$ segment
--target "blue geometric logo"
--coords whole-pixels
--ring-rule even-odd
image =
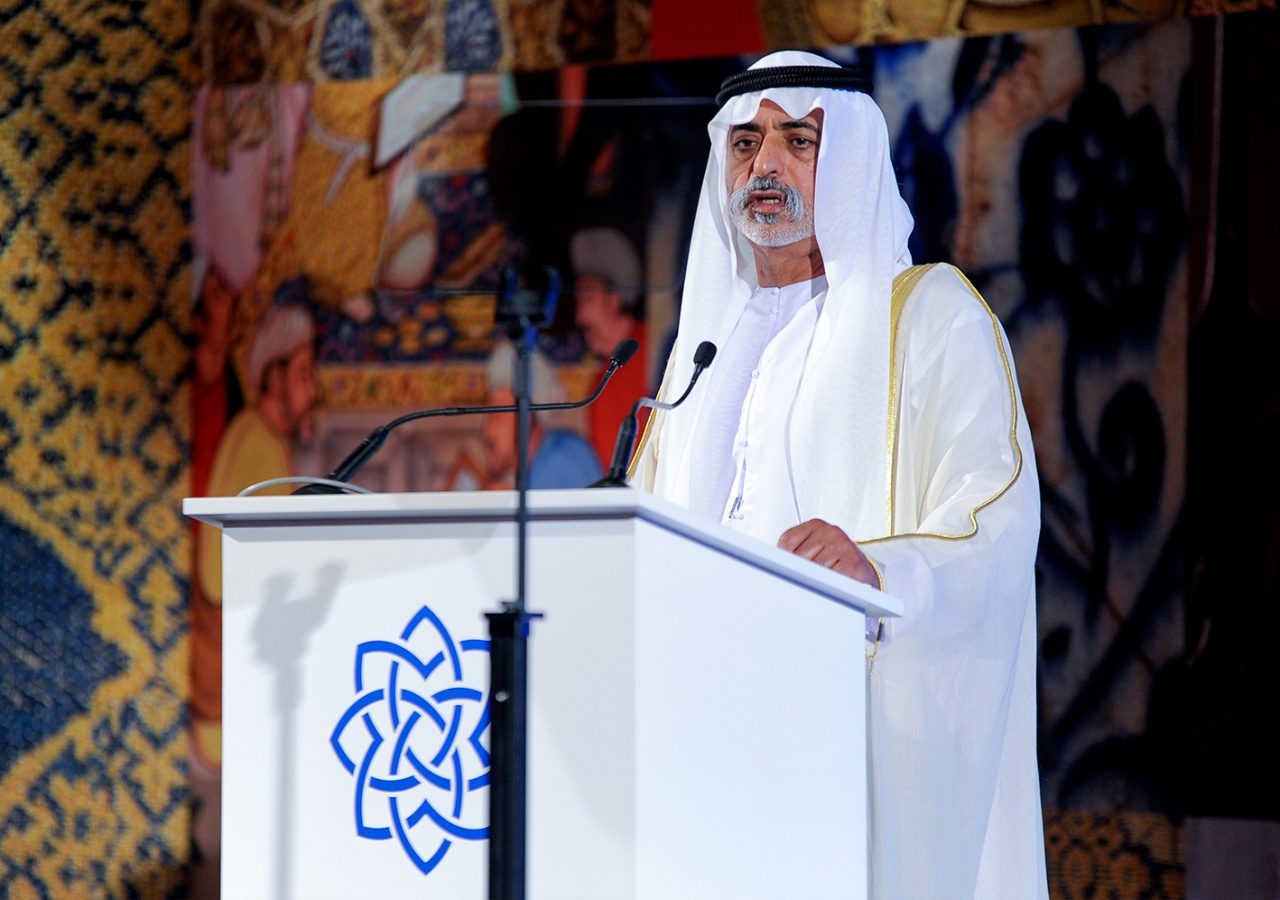
[[[354,817],[357,836],[372,840],[391,840],[394,834],[411,860],[426,875],[443,860],[454,840],[487,840],[488,797],[490,755],[483,741],[490,722],[489,704],[483,687],[488,671],[489,640],[465,640],[456,645],[442,621],[425,605],[406,625],[398,641],[368,641],[358,645],[355,656],[355,699],[338,721],[329,741],[340,762],[354,777]]]

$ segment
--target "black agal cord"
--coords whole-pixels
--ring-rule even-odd
[[[723,106],[726,101],[735,96],[762,91],[771,88],[786,88],[805,87],[870,93],[872,84],[860,69],[819,66],[781,66],[776,67],[748,70],[729,77],[722,82],[721,89],[716,96],[717,105]]]

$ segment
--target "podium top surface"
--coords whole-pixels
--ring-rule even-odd
[[[868,615],[892,617],[902,616],[902,601],[823,567],[708,520],[646,492],[625,488],[586,490],[537,490],[528,492],[530,522],[637,518],[840,602],[865,610]],[[324,495],[185,498],[182,511],[187,516],[222,529],[418,523],[513,521],[518,501],[514,491],[485,492],[385,493],[362,495]]]

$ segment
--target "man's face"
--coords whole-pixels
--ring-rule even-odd
[[[760,247],[777,247],[789,245],[814,236],[813,207],[818,148],[821,138],[823,110],[815,110],[802,119],[794,119],[773,102],[764,100],[752,121],[731,127],[726,157],[727,211],[730,219],[750,242]]]
[[[314,434],[314,410],[319,400],[315,369],[314,350],[310,345],[305,345],[293,353],[282,365],[276,365],[267,378],[267,391],[277,402],[288,431],[287,436],[308,442]]]
[[[576,323],[581,330],[590,349],[597,354],[607,357],[614,348],[614,335],[622,325],[621,319],[630,318],[623,310],[623,298],[618,292],[614,291],[606,280],[598,276],[583,274],[576,279]]]

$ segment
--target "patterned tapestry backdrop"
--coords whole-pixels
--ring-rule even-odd
[[[789,48],[898,43],[943,37],[992,35],[1037,28],[1128,23],[1276,7],[1276,0],[276,0],[208,0],[200,6],[197,39],[204,82],[218,84],[366,79],[446,71],[537,70],[582,63],[678,59]]]
[[[901,186],[917,217],[911,248],[918,261],[953,261],[968,273],[1008,328],[1036,445],[1044,508],[1039,573],[1041,764],[1046,807],[1117,814],[1118,818],[1052,817],[1050,855],[1059,891],[1181,892],[1178,831],[1161,814],[1180,810],[1179,791],[1156,750],[1171,725],[1160,702],[1162,675],[1182,662],[1183,632],[1181,553],[1185,455],[1186,290],[1190,26],[1182,19],[1158,25],[1032,32],[832,53],[868,67],[887,118]],[[649,371],[659,371],[671,337],[694,201],[707,153],[705,96],[741,59],[591,70],[584,83],[484,74],[385,82],[203,89],[195,100],[195,266],[203,284],[200,321],[223,323],[220,330],[201,329],[197,355],[209,351],[215,385],[196,406],[195,471],[211,458],[219,492],[245,486],[223,480],[243,460],[290,459],[268,474],[324,473],[372,424],[413,406],[478,401],[485,396],[497,271],[503,266],[560,265],[571,278],[584,265],[571,248],[583,229],[609,228],[643,270]],[[361,476],[369,487],[436,490],[480,486],[497,475],[478,422],[407,433]],[[247,431],[268,347],[290,347],[282,309],[312,323],[319,398],[313,434],[277,426]],[[579,297],[571,290],[543,349],[566,394],[580,396],[598,364]],[[198,688],[203,662],[216,672],[216,605],[192,633]],[[640,106],[542,105],[557,98],[658,98]],[[200,562],[200,588],[216,603],[215,570]],[[194,710],[216,733],[217,697]]]
[[[706,153],[704,98],[741,58],[510,76],[476,71],[645,58],[662,22],[660,1],[556,0],[213,2],[192,8],[176,0],[0,2],[0,645],[0,896],[157,896],[179,893],[192,849],[189,783],[216,780],[216,761],[189,749],[187,707],[217,735],[216,655],[188,659],[188,623],[216,647],[217,605],[202,603],[179,499],[209,479],[214,455],[235,412],[261,406],[251,340],[298,325],[268,313],[283,306],[307,310],[318,364],[316,433],[284,443],[298,470],[319,471],[388,410],[485,396],[493,279],[501,265],[552,263],[571,273],[573,234],[605,226],[633,257],[648,371],[658,371],[675,317],[691,208]],[[1161,680],[1182,651],[1179,555],[1183,470],[1189,27],[1184,20],[1157,25],[1055,30],[829,53],[873,68],[905,193],[917,213],[917,257],[958,263],[984,292],[1009,329],[1035,434],[1046,514],[1040,560],[1042,768],[1048,816],[1055,895],[1180,896],[1180,832],[1160,813],[1179,810],[1178,789],[1154,749],[1170,725]],[[406,433],[366,475],[380,488],[480,486],[487,478],[487,448],[478,430],[439,428]],[[862,39],[878,6],[822,0],[757,0],[762,46],[803,39],[776,29],[793,7],[815,45]],[[594,371],[589,328],[571,297],[543,348],[566,394],[579,394]],[[434,97],[428,122],[378,116],[405,72],[475,71],[411,83],[409,97]],[[658,96],[665,106],[539,106],[527,101]],[[948,6],[944,22],[969,31],[976,4]],[[1110,21],[1105,1],[1054,22]],[[258,85],[192,93],[197,82]],[[590,423],[566,419],[556,427],[585,433]]]

